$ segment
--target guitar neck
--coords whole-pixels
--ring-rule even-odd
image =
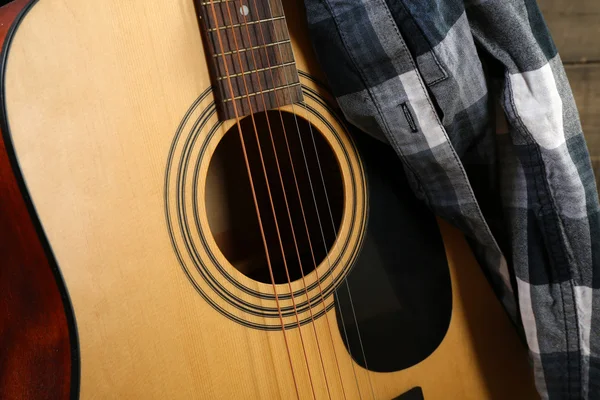
[[[198,0],[196,6],[200,16],[202,33],[207,47],[207,56],[212,72],[212,78],[221,111],[225,119],[231,119],[301,101],[302,97],[298,74],[283,8],[279,0],[253,0],[246,2],[231,0]]]

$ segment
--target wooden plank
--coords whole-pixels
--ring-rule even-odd
[[[596,176],[596,183],[598,188],[600,189],[600,178],[599,180],[600,174],[600,159],[598,158],[594,159],[592,159],[592,164],[595,176]]]
[[[539,6],[549,27],[564,62],[600,61],[600,1],[596,0],[538,0]]]
[[[596,174],[596,179],[600,188],[600,111],[600,71],[600,64],[582,64],[578,65],[567,65],[566,70],[575,98],[580,115],[584,132]]]

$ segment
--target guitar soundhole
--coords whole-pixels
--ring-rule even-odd
[[[260,215],[260,224],[258,219],[237,125],[233,125],[219,143],[210,162],[207,179],[206,202],[209,225],[214,238],[221,252],[236,269],[253,280],[271,284],[271,279],[259,224],[263,227],[275,283],[287,283],[286,264],[291,281],[301,279],[301,271],[306,275],[312,272],[325,258],[335,240],[343,212],[343,183],[339,165],[334,153],[326,140],[315,127],[302,118],[286,112],[269,111],[254,115],[255,131],[251,117],[243,118],[240,123]]]

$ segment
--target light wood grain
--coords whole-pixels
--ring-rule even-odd
[[[294,376],[302,399],[312,399],[309,377],[313,380],[317,399],[329,398],[324,377],[329,376],[331,398],[372,398],[371,383],[377,399],[390,399],[415,386],[422,386],[426,399],[530,399],[536,397],[524,347],[490,289],[463,238],[446,224],[440,222],[452,276],[453,312],[449,330],[439,348],[422,363],[403,371],[385,374],[368,372],[355,364],[345,349],[332,311],[312,325],[285,331],[292,359],[290,369],[283,332],[251,329],[224,317],[198,294],[182,271],[167,232],[164,213],[165,165],[174,134],[189,106],[210,84],[192,2],[187,0],[107,0],[100,3],[40,0],[27,16],[15,36],[8,60],[5,85],[8,119],[20,167],[72,298],[81,346],[81,399],[295,399]],[[310,49],[304,45],[307,37],[299,2],[286,2],[286,15],[296,17],[290,26],[298,68],[317,75]],[[327,120],[345,141],[340,147],[352,146],[346,132],[329,114]],[[364,209],[364,192],[346,200],[346,207]],[[342,173],[362,168],[356,156],[341,164]],[[271,286],[247,280],[245,284],[268,294]],[[317,339],[322,347],[325,369],[320,368]],[[339,235],[360,236],[347,225]],[[301,334],[304,338],[308,362],[304,360]],[[222,132],[232,125],[231,120],[219,128]],[[327,136],[323,121],[316,126]],[[342,379],[335,379],[338,364]],[[343,254],[348,264],[352,256]]]
[[[600,61],[600,2],[585,0],[538,0],[538,4],[548,25],[563,61],[568,62]]]

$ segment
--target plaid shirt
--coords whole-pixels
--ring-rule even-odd
[[[530,350],[538,391],[544,399],[600,399],[600,215],[595,180],[575,104],[561,61],[535,0],[305,0],[311,35],[317,55],[341,107],[350,122],[367,132],[391,144],[402,161],[413,190],[433,211],[463,231],[508,313],[524,332]]]

